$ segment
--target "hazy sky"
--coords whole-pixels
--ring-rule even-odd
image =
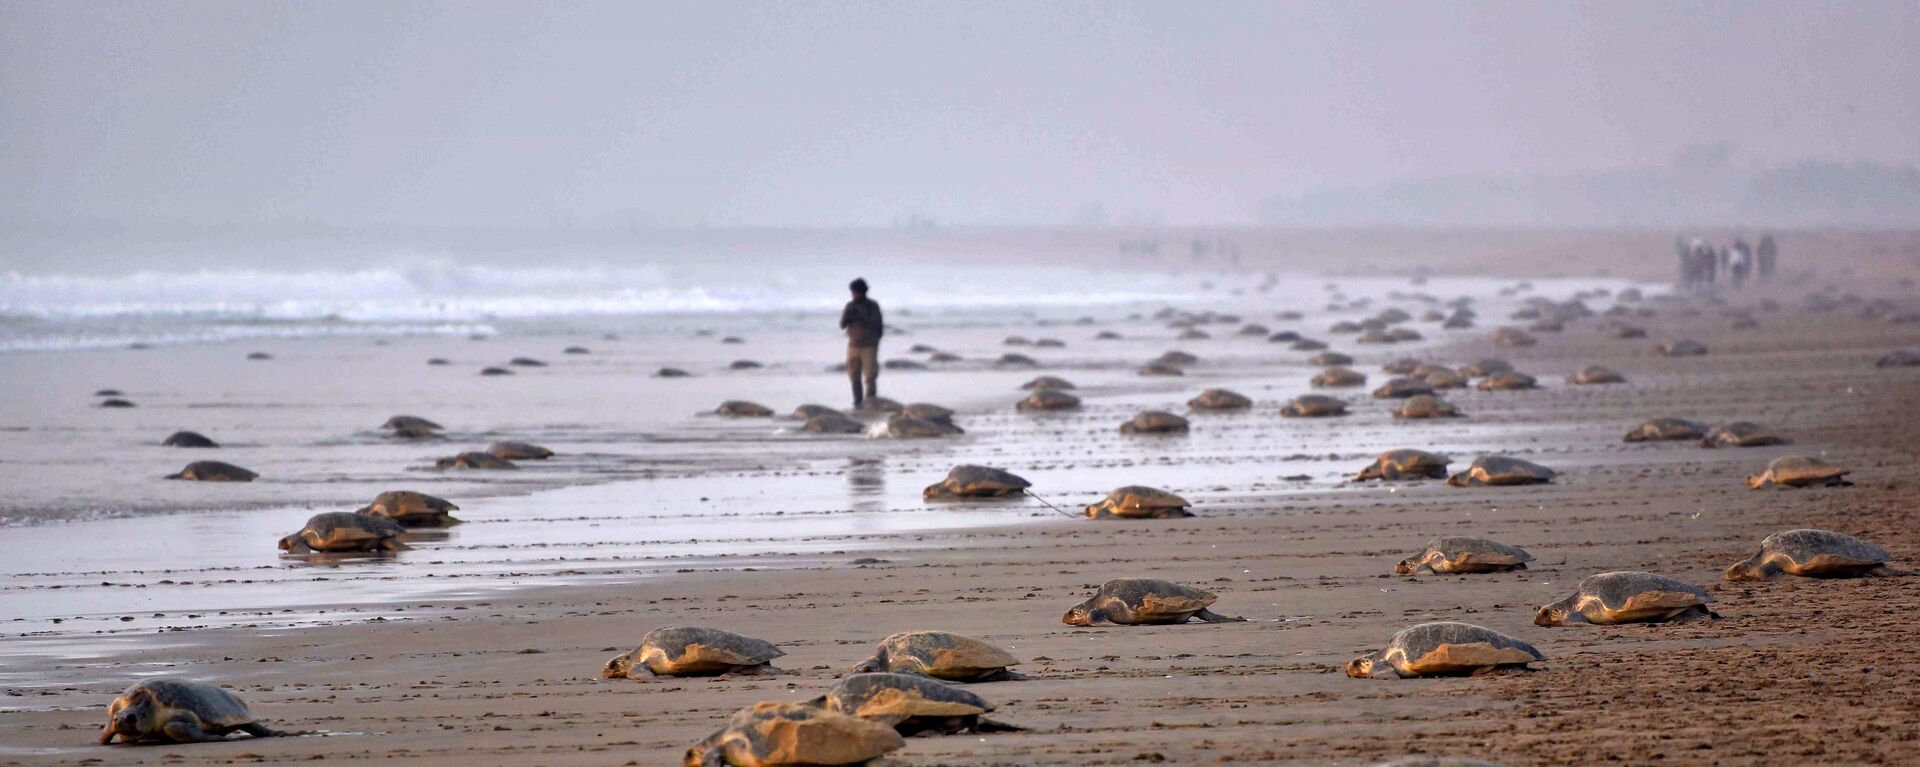
[[[1322,189],[1460,174],[1548,172],[1662,164],[1689,144],[1730,141],[1742,163],[1837,159],[1920,163],[1920,2],[1887,2],[1149,3],[933,2],[711,3],[105,2],[0,0],[0,217],[543,225],[555,219],[763,225],[883,225],[911,211],[954,223],[1059,223],[1098,201],[1119,221],[1141,212],[1174,223],[1249,222],[1263,198]]]

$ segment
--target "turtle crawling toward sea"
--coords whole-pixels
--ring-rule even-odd
[[[1418,624],[1397,632],[1384,649],[1355,659],[1345,666],[1345,675],[1355,678],[1372,678],[1377,671],[1389,670],[1401,678],[1474,675],[1508,669],[1525,669],[1529,663],[1545,660],[1545,656],[1531,644],[1485,627],[1459,622],[1444,621]]]
[[[1657,441],[1673,441],[1699,439],[1706,433],[1707,427],[1702,424],[1678,418],[1654,418],[1643,422],[1624,436],[1624,441],[1630,443]]]
[[[1618,372],[1604,366],[1594,365],[1583,368],[1568,379],[1570,383],[1578,385],[1599,385],[1625,383],[1626,379]]]
[[[1347,414],[1347,407],[1345,401],[1325,395],[1307,394],[1295,398],[1281,409],[1280,414],[1284,417],[1325,417],[1342,416]]]
[[[1786,444],[1789,440],[1777,433],[1758,424],[1750,422],[1733,422],[1715,428],[1706,434],[1700,445],[1708,448],[1723,447],[1753,447]]]
[[[196,432],[188,431],[179,431],[170,435],[162,442],[162,446],[186,448],[219,448],[218,444],[209,438]]]
[[[1253,402],[1250,398],[1228,389],[1208,388],[1186,403],[1194,410],[1236,410],[1250,408]]]
[[[1183,498],[1166,491],[1146,486],[1130,485],[1113,490],[1100,502],[1085,508],[1087,516],[1094,519],[1154,519],[1185,518],[1195,516],[1186,510],[1192,505]]]
[[[1077,388],[1070,381],[1056,376],[1039,376],[1027,382],[1020,387],[1024,390],[1049,389],[1071,390]]]
[[[855,717],[807,704],[762,702],[734,713],[725,727],[690,747],[681,760],[684,767],[834,767],[845,765],[864,765],[906,745],[903,737],[892,727],[878,721]]]
[[[487,452],[497,457],[510,460],[543,460],[553,456],[554,452],[546,447],[518,441],[497,441],[490,445]]]
[[[439,431],[444,428],[439,424],[424,418],[408,415],[395,415],[390,418],[382,425],[382,429],[399,431],[404,430],[423,431]]]
[[[1037,389],[1015,406],[1018,411],[1029,412],[1058,411],[1076,409],[1082,404],[1077,397],[1057,389]]]
[[[915,417],[902,413],[890,416],[873,434],[878,437],[900,439],[916,439],[948,437],[963,434],[964,430],[948,421],[937,421]]]
[[[243,701],[228,690],[211,684],[174,677],[158,677],[141,681],[129,687],[108,706],[108,720],[98,739],[102,745],[111,744],[116,738],[126,743],[153,741],[180,743],[218,741],[237,731],[256,737],[273,737],[289,735],[260,724]]]
[[[383,517],[347,512],[327,512],[312,516],[300,530],[279,540],[278,549],[295,555],[319,552],[390,552],[410,549],[400,538],[406,531],[397,523]]]
[[[1432,394],[1434,390],[1426,383],[1409,378],[1399,377],[1389,380],[1372,392],[1372,396],[1377,399],[1403,399],[1424,394]]]
[[[1538,608],[1533,622],[1540,626],[1562,626],[1581,623],[1603,625],[1681,621],[1718,617],[1706,607],[1713,599],[1703,588],[1666,576],[1636,571],[1619,571],[1596,574],[1582,579],[1573,595]]]
[[[489,453],[469,451],[460,453],[452,457],[438,459],[435,463],[436,468],[443,469],[511,470],[520,468],[512,461]]]
[[[995,707],[972,692],[925,676],[894,673],[855,673],[840,680],[824,695],[807,702],[812,706],[889,725],[904,736],[926,733],[951,734],[966,732],[990,732],[1017,731],[1021,728],[981,718]]]
[[[771,417],[774,413],[771,409],[757,403],[739,400],[726,400],[714,412],[720,415],[731,417]]]
[[[1526,563],[1535,558],[1522,548],[1482,538],[1466,537],[1441,537],[1430,541],[1425,549],[1400,561],[1394,568],[1396,575],[1416,575],[1422,572],[1445,574],[1477,574],[1527,569]]]
[[[647,632],[637,649],[610,659],[603,667],[602,676],[606,678],[638,678],[636,674],[663,676],[710,676],[724,674],[752,675],[777,674],[770,662],[786,654],[767,641],[717,629],[698,627],[666,627]]]
[[[1105,624],[1132,625],[1180,624],[1195,619],[1210,623],[1227,622],[1244,622],[1245,618],[1227,616],[1212,612],[1207,608],[1218,599],[1215,593],[1162,580],[1138,578],[1122,578],[1108,581],[1090,598],[1070,608],[1063,616],[1063,623],[1076,626],[1089,626]]]
[[[1484,378],[1475,384],[1475,388],[1484,391],[1504,391],[1538,389],[1537,380],[1532,376],[1514,371],[1505,371]]]
[[[1463,375],[1470,377],[1484,377],[1494,375],[1501,372],[1508,372],[1513,370],[1511,363],[1504,359],[1498,358],[1482,358],[1462,366],[1458,371]]]
[[[249,470],[227,463],[216,461],[196,461],[189,464],[176,474],[169,475],[164,478],[199,481],[230,482],[250,482],[260,475]]]
[[[1820,529],[1794,529],[1771,534],[1762,541],[1760,550],[1756,554],[1729,567],[1722,576],[1729,581],[1745,581],[1762,580],[1782,574],[1820,578],[1874,577],[1913,574],[1909,571],[1896,569],[1888,565],[1892,557],[1882,547],[1849,535]]]
[[[1397,449],[1381,453],[1374,462],[1360,471],[1352,480],[1358,482],[1377,479],[1393,481],[1424,478],[1441,479],[1446,477],[1446,468],[1451,461],[1447,456],[1416,449]]]
[[[923,676],[958,682],[984,682],[1017,680],[1027,678],[1009,669],[1020,662],[1001,648],[979,639],[943,631],[909,631],[889,635],[878,644],[873,655],[852,667],[851,673],[888,672]]]
[[[1658,344],[1655,348],[1656,353],[1669,357],[1679,357],[1700,356],[1708,354],[1708,348],[1697,341],[1682,339]]]
[[[805,421],[821,416],[830,415],[846,416],[842,411],[828,406],[816,404],[804,404],[797,407],[790,417]]]
[[[1783,456],[1771,460],[1762,474],[1749,476],[1746,481],[1750,488],[1757,489],[1784,487],[1799,488],[1815,486],[1847,486],[1853,484],[1844,478],[1851,471],[1818,459],[1802,456]]]
[[[925,500],[947,500],[963,498],[999,498],[1022,495],[1031,484],[1027,480],[1004,470],[990,467],[968,464],[954,467],[945,479],[927,487],[923,493]]]
[[[403,490],[383,492],[369,505],[360,509],[355,513],[388,519],[405,527],[443,527],[463,523],[449,513],[460,508],[444,499],[414,491]]]
[[[1367,380],[1366,375],[1348,368],[1335,366],[1327,368],[1310,379],[1310,384],[1316,388],[1341,388],[1363,386]]]
[[[1121,434],[1172,433],[1187,433],[1190,425],[1186,418],[1165,411],[1149,410],[1138,413],[1131,419],[1120,425],[1119,430]]]
[[[1402,402],[1400,406],[1391,411],[1395,418],[1412,419],[1450,418],[1463,416],[1456,406],[1444,399],[1435,395],[1423,394],[1408,398]]]
[[[829,434],[858,434],[866,431],[866,425],[843,414],[835,412],[809,417],[802,426],[802,430],[810,433]]]
[[[1557,474],[1552,469],[1521,459],[1495,455],[1477,457],[1467,470],[1453,475],[1447,479],[1447,485],[1457,487],[1525,485],[1550,483]]]

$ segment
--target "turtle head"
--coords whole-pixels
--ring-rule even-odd
[[[862,661],[851,668],[849,673],[867,673],[884,672],[888,670],[884,650],[880,650],[872,657]]]
[[[1759,475],[1751,475],[1746,478],[1746,484],[1752,489],[1761,489],[1767,486],[1769,482],[1767,473]]]
[[[278,548],[284,552],[298,554],[311,553],[313,550],[301,535],[297,533],[281,538],[278,543]]]
[[[131,743],[139,741],[145,734],[159,731],[161,708],[146,689],[139,689],[114,701],[109,710],[109,722],[102,733],[101,743],[109,743],[117,734],[123,741]]]
[[[1399,575],[1414,575],[1421,569],[1426,566],[1424,555],[1417,555],[1402,560],[1397,563],[1394,568],[1395,573]]]
[[[1561,601],[1541,606],[1536,611],[1533,621],[1535,625],[1546,627],[1562,626],[1567,624],[1572,611],[1571,603],[1578,595]]]
[[[1731,565],[1724,573],[1723,578],[1727,581],[1744,581],[1763,580],[1778,572],[1771,564],[1763,562],[1764,552]]]
[[[628,653],[612,657],[603,667],[602,674],[603,678],[626,678],[633,665],[633,653]]]
[[[1070,608],[1063,616],[1063,623],[1072,626],[1091,626],[1104,620],[1104,616],[1092,605],[1094,600],[1090,599]]]
[[[1365,679],[1372,677],[1378,657],[1377,652],[1357,657],[1346,665],[1344,671],[1348,677]]]

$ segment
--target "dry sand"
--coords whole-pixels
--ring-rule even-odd
[[[1920,578],[1720,584],[1719,573],[1774,530],[1811,525],[1863,536],[1920,565],[1920,518],[1912,469],[1920,454],[1920,372],[1873,368],[1883,350],[1920,343],[1920,327],[1860,317],[1857,306],[1819,314],[1798,309],[1797,291],[1780,294],[1790,308],[1757,312],[1758,329],[1734,329],[1718,307],[1661,305],[1645,341],[1609,341],[1587,320],[1526,350],[1498,350],[1478,341],[1446,350],[1444,360],[1501,354],[1548,380],[1544,392],[1455,394],[1474,427],[1508,427],[1517,453],[1564,471],[1552,486],[1456,489],[1435,482],[1309,490],[1216,488],[1195,519],[1137,522],[1036,519],[1031,524],[872,537],[868,548],[808,565],[775,557],[756,569],[706,569],[635,583],[547,588],[405,610],[363,622],[297,630],[208,629],[73,647],[93,657],[46,660],[27,670],[49,683],[9,689],[0,725],[0,764],[151,764],[382,760],[403,765],[676,765],[683,749],[742,705],[813,697],[891,631],[933,627],[978,636],[1010,649],[1033,680],[975,685],[1021,733],[912,739],[895,757],[907,764],[1030,765],[1253,763],[1354,765],[1413,752],[1486,758],[1508,764],[1920,764],[1920,657],[1911,654]],[[166,747],[92,747],[105,704],[130,672],[221,678],[275,725],[327,735]],[[1535,673],[1432,680],[1350,680],[1339,667],[1411,623],[1441,619],[1477,622],[1534,642],[1549,658]],[[1709,586],[1724,620],[1682,625],[1542,628],[1531,625],[1532,607],[1564,596],[1581,576],[1613,569],[1651,570]],[[680,623],[725,627],[778,642],[790,675],[761,678],[601,680],[599,666],[652,628]],[[1236,624],[1071,628],[1059,616],[1108,577],[1162,577],[1218,591],[1217,611],[1251,619]],[[1483,535],[1526,547],[1539,558],[1529,571],[1497,575],[1393,577],[1392,563],[1442,533]],[[1669,415],[1708,421],[1760,420],[1792,436],[1791,447],[1705,450],[1688,443],[1622,445],[1620,435],[1643,418]],[[1854,469],[1852,488],[1752,492],[1740,481],[1775,455],[1817,454]],[[1543,373],[1605,363],[1630,375],[1627,386],[1571,387]],[[1680,335],[1701,339],[1714,351],[1703,358],[1663,359],[1648,354],[1655,341]],[[1338,423],[1283,421],[1267,410],[1248,416],[1275,441]],[[1406,424],[1404,446],[1420,447],[1452,424]],[[1204,473],[1175,457],[1157,468]]]

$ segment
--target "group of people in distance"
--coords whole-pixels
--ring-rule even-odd
[[[1679,260],[1680,284],[1687,290],[1696,292],[1711,289],[1723,271],[1731,287],[1739,288],[1751,277],[1760,281],[1770,280],[1774,272],[1778,253],[1777,243],[1771,234],[1763,234],[1757,246],[1750,246],[1743,237],[1736,237],[1730,245],[1718,249],[1701,236],[1676,237],[1676,248]]]

